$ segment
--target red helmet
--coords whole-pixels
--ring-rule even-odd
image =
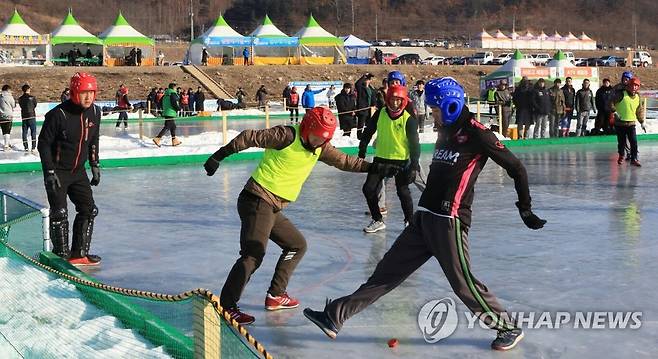
[[[325,139],[325,142],[331,140],[336,129],[337,125],[337,120],[331,111],[325,107],[315,107],[305,114],[300,125],[300,131],[302,139],[307,143],[311,134]]]
[[[97,90],[97,85],[96,78],[89,74],[83,72],[79,72],[74,74],[70,82],[70,91],[71,99],[75,104],[80,105],[80,101],[79,96],[80,92],[85,91],[94,91],[94,101],[96,96]]]
[[[640,89],[641,83],[640,79],[637,77],[632,77],[626,84],[626,86],[627,90],[632,91],[632,90],[636,91]]]
[[[386,95],[386,104],[390,114],[394,117],[399,116],[403,112],[406,107],[408,103],[408,92],[406,87],[401,85],[393,85],[388,88]],[[392,101],[393,97],[399,98],[403,99],[401,105],[396,109],[392,109]]]

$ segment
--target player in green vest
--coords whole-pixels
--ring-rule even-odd
[[[626,83],[624,91],[618,92],[612,102],[612,111],[616,112],[616,116],[614,116],[614,123],[617,135],[618,143],[618,164],[623,164],[627,140],[630,145],[630,155],[631,165],[641,167],[638,157],[638,153],[636,131],[636,121],[640,123],[645,132],[643,113],[640,96],[638,92],[641,85],[639,78],[633,77]]]
[[[369,163],[357,157],[349,156],[333,147],[330,142],[336,128],[336,119],[329,109],[317,106],[306,113],[300,125],[275,127],[261,130],[245,130],[209,157],[204,166],[208,176],[212,176],[218,168],[221,161],[230,155],[252,147],[265,148],[262,160],[252,174],[238,198],[237,206],[241,222],[240,243],[240,256],[229,273],[220,296],[220,303],[238,323],[245,325],[254,322],[254,317],[239,310],[237,304],[250,277],[261,264],[269,238],[282,249],[265,301],[265,309],[272,310],[295,308],[300,302],[286,293],[287,284],[295,268],[302,258],[307,248],[306,240],[293,224],[282,214],[282,209],[297,199],[303,185],[317,162],[321,161],[344,171],[376,173],[382,176],[393,176],[399,168],[393,164]]]
[[[386,107],[377,110],[367,122],[359,144],[359,157],[365,158],[367,147],[373,135],[377,133],[375,156],[372,162],[391,164],[402,167],[395,177],[397,194],[400,199],[404,215],[404,222],[406,227],[413,214],[413,202],[409,188],[409,184],[413,183],[419,170],[420,146],[418,136],[418,123],[414,115],[413,109],[409,101],[406,87],[399,85],[393,85],[387,90]],[[376,173],[370,173],[363,186],[363,192],[369,208],[372,220],[368,226],[363,229],[367,233],[374,233],[386,228],[378,201],[378,195],[381,189],[384,177]]]

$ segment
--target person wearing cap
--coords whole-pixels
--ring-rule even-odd
[[[283,250],[276,265],[273,277],[265,299],[265,309],[271,311],[298,307],[299,301],[287,294],[286,290],[290,277],[306,251],[307,245],[304,237],[284,214],[282,210],[297,199],[306,180],[317,162],[320,161],[344,171],[376,173],[391,175],[397,170],[396,166],[377,163],[369,163],[357,157],[348,156],[329,143],[336,129],[336,119],[328,108],[316,107],[306,112],[300,125],[280,126],[259,130],[245,130],[209,157],[204,166],[208,176],[214,175],[221,161],[233,154],[255,146],[266,149],[262,159],[238,197],[238,212],[241,220],[240,245],[240,256],[231,269],[220,295],[220,305],[228,311],[231,318],[243,325],[253,323],[256,318],[239,310],[238,303],[243,291],[251,276],[261,265],[269,238]]]
[[[371,108],[376,107],[376,91],[371,85],[371,81],[374,76],[370,73],[365,73],[360,79],[355,82],[354,89],[357,100],[357,108],[360,111],[356,111],[357,121],[357,138],[360,139],[362,135],[366,121],[371,115]]]
[[[165,119],[163,127],[156,137],[152,139],[157,148],[161,146],[162,137],[169,131],[172,138],[172,146],[177,146],[182,143],[176,136],[176,125],[175,120],[181,108],[179,96],[176,90],[176,83],[170,83],[162,99],[162,114]]]
[[[553,86],[549,89],[549,93],[551,101],[551,110],[549,122],[549,136],[552,138],[557,137],[561,133],[559,128],[560,126],[560,122],[564,116],[565,108],[565,103],[564,94],[560,87],[561,85],[561,80],[558,78],[553,81]]]
[[[427,186],[421,196],[418,207],[409,226],[404,229],[377,265],[372,275],[352,294],[333,300],[328,300],[323,311],[316,311],[306,307],[303,314],[329,337],[335,339],[345,322],[400,285],[430,259],[436,258],[454,292],[469,309],[491,329],[497,330],[497,336],[490,346],[496,350],[510,350],[523,338],[523,333],[489,288],[473,276],[470,263],[468,238],[474,195],[474,187],[478,177],[489,158],[505,169],[513,179],[518,199],[516,205],[522,220],[527,227],[537,230],[543,227],[546,222],[535,215],[531,209],[531,201],[526,170],[521,162],[504,146],[490,130],[477,121],[466,105],[463,87],[453,78],[446,77],[428,81],[425,88],[426,101],[432,110],[432,115],[440,125],[427,181]]]
[[[502,124],[501,133],[503,136],[507,136],[508,129],[512,112],[512,97],[509,91],[508,87],[507,80],[502,80],[498,85],[498,87],[494,95],[495,103],[496,106],[501,106],[502,110]]]
[[[617,162],[620,166],[624,161],[624,157],[627,141],[630,146],[630,156],[631,166],[642,167],[638,158],[638,149],[636,133],[636,121],[640,123],[643,130],[646,132],[644,121],[642,102],[639,94],[639,90],[641,85],[639,78],[633,77],[626,82],[626,89],[620,93],[616,93],[612,100],[612,104],[611,109],[615,118],[614,123],[617,135],[618,143],[618,160]]]
[[[71,98],[46,113],[38,141],[38,149],[43,170],[45,187],[50,209],[50,236],[53,247],[53,253],[77,266],[91,266],[100,264],[101,258],[90,253],[94,222],[99,210],[95,204],[91,187],[99,185],[101,176],[99,164],[99,130],[101,118],[101,109],[94,104],[97,92],[97,83],[95,77],[86,73],[77,73],[71,78],[70,87]],[[67,206],[67,197],[75,205],[76,215],[73,224],[72,244],[69,250],[69,224]],[[85,161],[90,164],[92,176],[90,180],[85,169]]]

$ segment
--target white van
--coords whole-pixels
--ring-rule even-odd
[[[632,65],[638,67],[647,67],[653,64],[651,55],[648,52],[644,51],[636,51],[633,57],[632,61]]]
[[[573,64],[575,64],[575,57],[573,52],[563,52],[567,60]]]

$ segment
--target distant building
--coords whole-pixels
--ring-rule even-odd
[[[509,36],[504,34],[501,30],[497,30],[493,36],[483,29],[481,33],[477,34],[474,38],[472,42],[473,47],[489,49],[521,49],[568,50],[596,50],[596,41],[592,39],[583,32],[581,36],[577,37],[570,32],[565,37],[556,32],[553,35],[549,36],[542,31],[539,35],[534,35],[528,30],[523,36],[513,31]]]

